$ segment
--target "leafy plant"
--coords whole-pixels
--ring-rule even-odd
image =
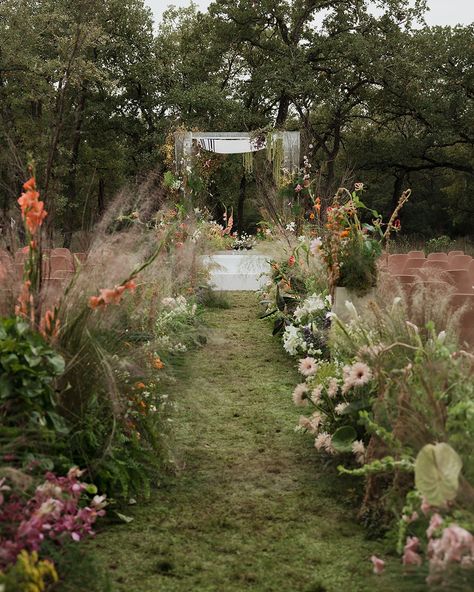
[[[0,319],[0,415],[5,425],[23,425],[32,424],[49,427],[63,433],[67,431],[65,424],[57,412],[58,398],[53,387],[55,378],[63,373],[65,366],[64,359],[46,343],[42,336],[32,330],[27,322],[17,317]]]

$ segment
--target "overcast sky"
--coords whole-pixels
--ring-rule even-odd
[[[430,9],[426,16],[426,20],[429,25],[445,25],[468,24],[474,22],[474,0],[428,0],[428,5]],[[163,12],[168,5],[183,6],[189,5],[189,0],[145,0],[145,4],[151,8],[155,17],[155,22],[159,21]],[[204,11],[212,1],[209,0],[195,0],[195,3]]]

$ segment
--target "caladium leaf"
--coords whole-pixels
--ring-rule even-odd
[[[430,505],[436,506],[440,506],[456,497],[459,486],[459,477],[462,466],[462,460],[454,449],[448,443],[438,443],[436,444],[427,444],[419,451],[415,463],[415,483],[416,487],[425,498]]]

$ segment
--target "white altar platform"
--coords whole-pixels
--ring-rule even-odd
[[[213,289],[223,291],[255,291],[260,289],[266,284],[270,270],[268,260],[268,256],[256,253],[252,251],[222,251],[209,256],[203,257],[203,263],[209,266],[210,272],[210,284]]]

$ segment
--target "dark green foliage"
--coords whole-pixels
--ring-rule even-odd
[[[64,423],[57,413],[57,396],[54,390],[54,379],[63,373],[65,366],[64,359],[46,343],[39,334],[31,330],[29,324],[20,318],[13,317],[0,320],[0,416],[4,425],[46,427],[53,428],[61,434],[67,431]]]

